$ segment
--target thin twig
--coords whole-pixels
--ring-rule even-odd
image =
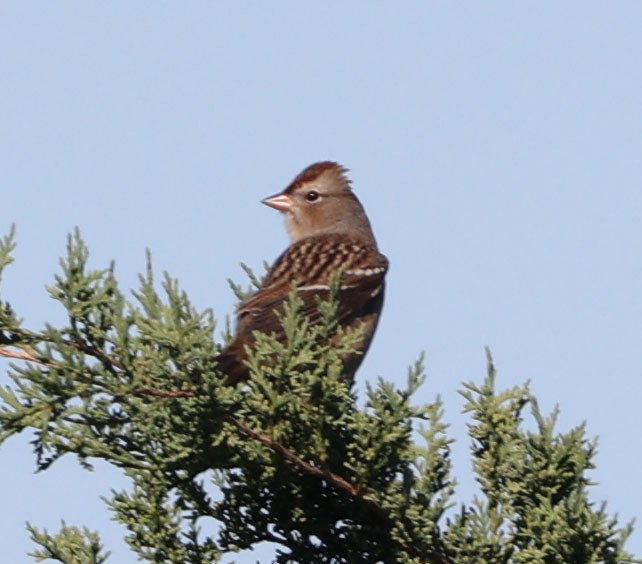
[[[78,350],[103,362],[109,363],[119,369],[124,370],[124,366],[117,359],[113,359],[101,350],[80,341],[76,341],[67,339],[61,339],[62,344]],[[8,344],[13,346],[18,347],[19,338],[48,343],[56,344],[56,341],[43,335],[22,329],[16,329],[9,332],[11,336],[4,339],[4,344]],[[9,354],[3,354],[3,349],[0,349],[0,356],[7,356],[13,358],[19,358],[23,360],[29,360],[35,362],[40,362],[37,358],[31,359],[26,359],[21,357],[17,357]]]
[[[32,355],[21,350],[16,350],[3,347],[0,350],[0,356],[37,363],[44,364],[43,362]]]
[[[238,429],[251,438],[258,441],[271,448],[282,456],[291,463],[311,475],[325,479],[334,486],[352,496],[359,496],[358,490],[346,480],[340,476],[329,471],[317,467],[305,461],[293,453],[280,443],[263,434],[253,430],[237,419],[230,416],[227,419],[233,423]]]

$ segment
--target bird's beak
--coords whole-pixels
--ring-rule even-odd
[[[292,202],[289,196],[285,194],[281,193],[269,197],[262,200],[262,203],[282,212],[286,212],[291,208]]]

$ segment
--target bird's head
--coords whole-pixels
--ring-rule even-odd
[[[346,168],[334,162],[324,161],[308,166],[280,193],[264,199],[263,203],[284,213],[289,234],[293,243],[307,237],[330,233],[347,233],[373,239],[370,224],[361,204],[352,191]]]

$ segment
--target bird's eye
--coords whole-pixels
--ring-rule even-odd
[[[306,200],[310,202],[314,202],[318,200],[320,196],[319,192],[315,190],[311,190],[307,192],[306,196]]]

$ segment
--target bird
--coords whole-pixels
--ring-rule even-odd
[[[361,203],[352,190],[351,181],[347,175],[348,169],[334,161],[322,161],[310,165],[297,175],[283,191],[264,199],[262,203],[284,214],[290,244],[269,269],[259,289],[238,307],[235,333],[229,345],[215,357],[218,368],[226,377],[227,383],[233,385],[250,377],[247,365],[248,351],[255,342],[255,332],[274,334],[279,341],[285,342],[286,337],[279,316],[294,286],[302,302],[301,313],[313,322],[319,318],[318,305],[320,299],[326,299],[330,296],[332,278],[340,275],[340,284],[336,296],[338,307],[338,322],[340,326],[361,329],[361,341],[354,353],[343,358],[343,370],[346,377],[352,379],[369,348],[377,327],[384,301],[385,278],[389,265],[388,259],[380,253],[369,220]]]

